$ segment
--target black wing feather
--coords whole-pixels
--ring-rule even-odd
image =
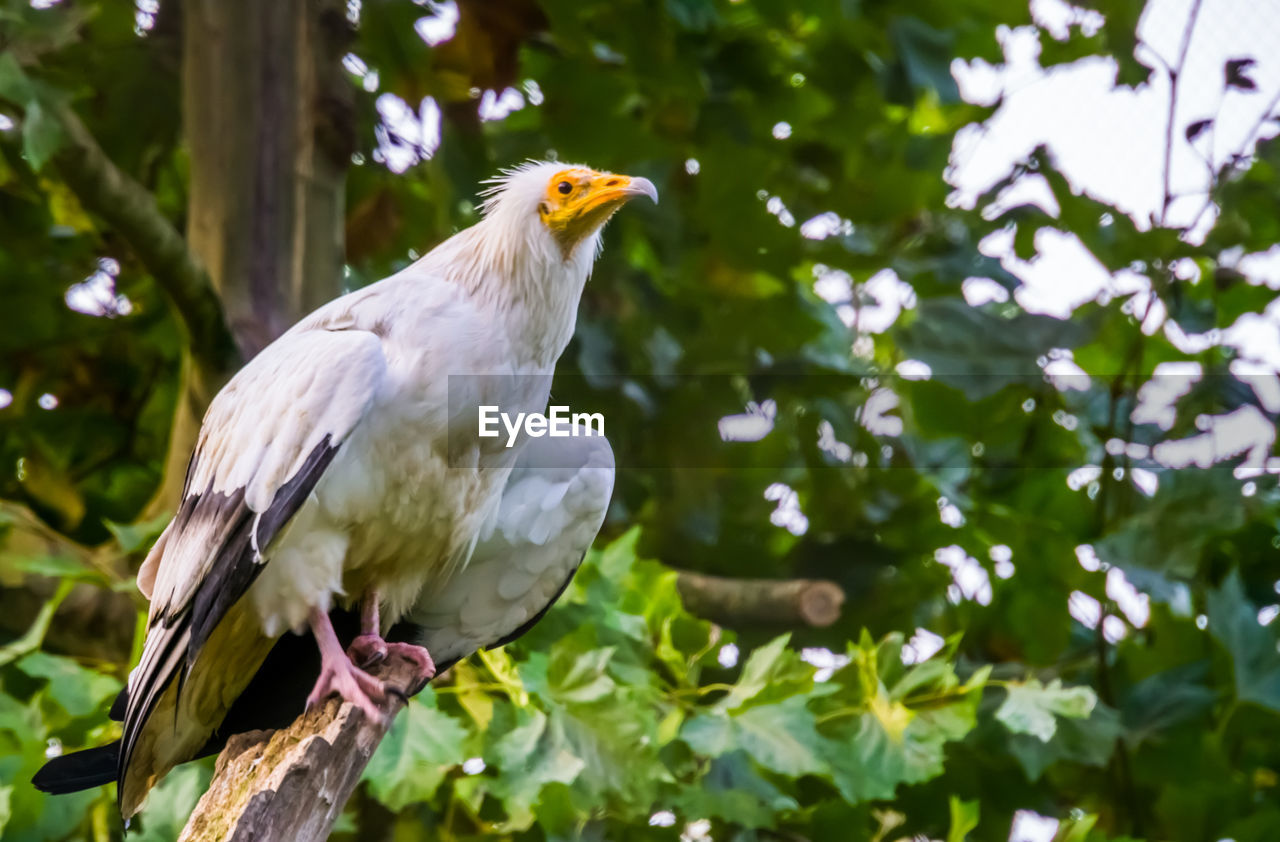
[[[171,528],[177,536],[194,521],[211,518],[230,525],[220,546],[213,550],[214,558],[204,579],[199,584],[190,603],[171,615],[158,615],[152,623],[164,625],[166,640],[153,663],[157,666],[139,674],[140,686],[130,693],[124,716],[124,732],[115,775],[123,782],[137,739],[163,693],[176,676],[180,684],[214,629],[233,604],[246,592],[263,568],[258,550],[266,547],[304,503],[341,445],[332,445],[328,434],[310,452],[300,469],[279,489],[267,510],[257,515],[245,505],[243,488],[227,494],[206,489],[203,493],[186,493]]]

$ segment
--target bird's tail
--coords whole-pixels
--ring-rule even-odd
[[[117,776],[117,766],[119,759],[120,741],[116,740],[110,744],[74,752],[50,759],[32,778],[32,783],[37,789],[50,794],[65,794],[88,789],[114,782]]]
[[[164,631],[147,640],[136,686],[131,680],[129,708],[125,718],[124,747],[117,770],[119,777],[118,799],[123,817],[127,819],[140,809],[147,793],[173,766],[199,756],[230,708],[261,665],[275,640],[263,635],[248,600],[240,600],[226,613],[189,667],[183,668],[185,648],[180,646],[178,658],[159,658],[159,668],[147,670],[149,649],[165,650]],[[155,700],[145,707],[133,698],[135,692],[140,700],[149,695]]]

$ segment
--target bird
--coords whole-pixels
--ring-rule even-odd
[[[336,694],[372,718],[387,689],[365,669],[394,652],[414,663],[419,684],[430,680],[440,663],[516,634],[554,600],[568,559],[586,549],[579,544],[591,521],[561,510],[558,531],[529,489],[549,484],[556,451],[477,435],[477,407],[494,404],[512,415],[545,410],[556,363],[574,333],[578,303],[600,249],[602,230],[613,214],[634,197],[659,198],[650,180],[549,161],[531,161],[504,171],[486,185],[480,221],[446,240],[401,272],[323,305],[258,353],[215,395],[202,421],[176,513],[147,555],[138,573],[137,586],[150,601],[145,641],[123,695],[122,736],[115,750],[118,809],[126,821],[140,810],[149,791],[170,769],[205,750],[287,631],[308,631],[320,661],[305,706]],[[532,538],[573,535],[568,543],[522,559],[501,544],[521,541],[521,527]],[[345,649],[329,615],[337,607],[357,615],[357,634]],[[612,462],[593,454],[609,478],[590,487],[612,489]],[[383,632],[407,617],[411,631],[406,640]]]

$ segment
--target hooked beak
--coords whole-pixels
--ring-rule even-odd
[[[614,209],[632,198],[639,196],[649,197],[656,205],[659,197],[656,188],[649,179],[641,177],[633,177],[608,173],[601,173],[592,178],[590,187],[583,201],[582,211],[588,212],[603,208]]]

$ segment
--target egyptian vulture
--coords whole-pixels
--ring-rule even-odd
[[[137,583],[151,601],[143,653],[113,711],[124,721],[120,742],[54,759],[33,780],[48,792],[74,791],[117,779],[119,811],[126,820],[140,810],[147,793],[174,765],[217,750],[232,732],[283,724],[307,706],[335,693],[376,718],[385,687],[365,670],[394,651],[416,663],[420,683],[474,650],[503,643],[526,631],[562,592],[600,526],[613,484],[613,455],[604,438],[482,438],[476,435],[479,405],[496,405],[505,413],[545,411],[554,365],[573,334],[578,303],[598,251],[602,226],[629,198],[658,195],[651,181],[561,164],[533,161],[504,173],[487,189],[482,221],[450,238],[402,272],[321,306],[257,355],[214,398],[203,420],[177,513],[142,564]],[[330,615],[356,628],[346,649]],[[305,657],[291,629],[314,639],[314,653]]]

